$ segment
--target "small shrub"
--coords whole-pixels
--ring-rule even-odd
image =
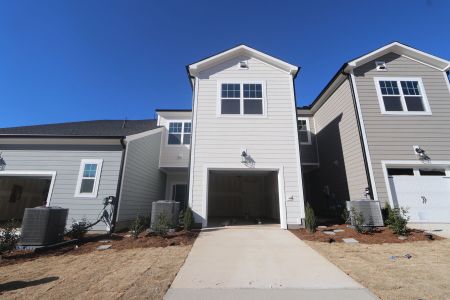
[[[366,231],[366,227],[365,229],[364,222],[365,222],[363,214],[360,212],[354,207],[352,207],[350,213],[351,222],[355,229],[358,233],[365,233]]]
[[[311,233],[313,233],[315,232],[317,227],[315,215],[313,210],[311,206],[310,206],[308,202],[306,205],[305,212],[305,226],[307,230]]]
[[[16,231],[18,224],[19,223],[14,220],[9,220],[0,230],[0,255],[6,252],[14,249],[19,239],[19,236]]]
[[[167,215],[163,213],[160,213],[157,218],[156,222],[153,229],[156,234],[162,236],[166,236],[168,231],[170,227],[170,221]]]
[[[186,231],[190,231],[191,230],[194,223],[194,219],[192,210],[189,206],[184,210],[183,215],[183,224],[184,228]]]
[[[401,207],[397,208],[391,209],[390,214],[388,218],[388,226],[395,234],[400,235],[406,235],[408,232],[407,224],[409,220],[408,211],[408,209]]]
[[[382,214],[385,225],[389,225],[390,220],[389,219],[392,213],[392,209],[388,203],[386,201],[385,206],[382,210]]]
[[[130,232],[133,237],[133,238],[137,239],[140,233],[150,226],[150,218],[148,217],[138,215],[130,226]]]
[[[341,215],[342,221],[343,219],[344,224],[349,224],[351,223],[350,216],[350,215],[347,209],[345,207],[342,211]]]
[[[66,233],[70,238],[77,239],[82,239],[88,231],[88,230],[91,226],[91,224],[86,220],[87,219],[83,217],[81,221],[72,220],[72,223],[70,228]]]

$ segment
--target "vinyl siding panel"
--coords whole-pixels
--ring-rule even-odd
[[[349,80],[345,80],[319,109],[314,116],[320,163],[319,174],[321,185],[320,190],[327,184],[330,188],[331,197],[339,201],[355,200],[363,197],[364,189],[368,186],[361,144]]]
[[[96,221],[99,214],[103,207],[102,202],[105,197],[112,196],[116,196],[122,152],[116,150],[108,151],[70,150],[70,146],[65,145],[65,150],[46,150],[46,146],[40,146],[40,150],[4,150],[0,148],[3,157],[7,164],[5,170],[10,171],[56,171],[56,176],[53,191],[51,196],[50,205],[63,207],[69,209],[68,225],[72,224],[72,220],[80,220],[84,218],[91,222]],[[78,198],[74,196],[81,162],[82,159],[103,159],[103,163],[99,185],[97,198]],[[95,230],[105,230],[104,224],[100,223],[93,228]]]
[[[303,116],[300,114],[298,114],[298,118],[307,118],[307,122],[308,122],[310,130],[310,134],[311,144],[308,144],[300,143],[300,152],[302,160],[301,161],[302,164],[318,163],[317,144],[315,130],[314,118],[309,116]]]
[[[419,145],[425,150],[432,160],[450,160],[450,94],[444,73],[403,56],[394,53],[389,53],[375,60],[386,61],[388,72],[376,72],[374,60],[354,70],[356,84],[364,122],[378,196],[382,203],[388,201],[387,189],[382,171],[381,160],[418,160],[413,151],[413,145]],[[387,115],[382,115],[375,87],[374,77],[421,77],[432,114],[427,116]]]
[[[161,144],[161,137],[162,133],[158,132],[129,142],[127,146],[119,207],[117,218],[118,226],[127,223],[135,219],[137,215],[150,216],[152,203],[154,201],[165,199],[164,190],[165,192],[165,174],[159,170],[159,152]]]
[[[284,167],[284,183],[286,198],[293,196],[294,201],[287,201],[287,224],[297,224],[303,216],[303,197],[299,181],[300,174],[298,164],[295,137],[297,133],[295,119],[296,115],[294,102],[291,92],[291,76],[284,72],[258,60],[248,57],[238,57],[217,65],[199,74],[196,112],[195,141],[195,146],[192,163],[193,173],[191,180],[193,210],[197,213],[197,221],[201,221],[198,217],[204,214],[202,205],[204,194],[204,167],[210,165],[220,165],[224,167],[240,166],[240,151],[242,147],[246,147],[248,154],[255,160],[255,168],[270,164]],[[249,117],[245,116],[231,117],[217,117],[219,82],[235,83],[240,81],[255,82],[261,82],[265,83],[266,103],[266,117]],[[247,60],[249,68],[245,70],[238,70],[237,65],[240,60]]]
[[[160,167],[186,168],[189,166],[190,150],[190,145],[168,145],[168,133],[169,123],[172,121],[177,122],[175,121],[191,122],[191,118],[187,119],[180,118],[176,118],[176,120],[167,119],[163,117],[160,117],[160,126],[163,126],[164,128],[161,138],[162,138],[161,144],[160,155],[160,161],[159,163]]]

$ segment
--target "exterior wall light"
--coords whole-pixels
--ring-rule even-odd
[[[241,163],[247,163],[247,159],[248,155],[247,155],[246,151],[242,151],[241,154]]]

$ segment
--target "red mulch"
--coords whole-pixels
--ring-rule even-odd
[[[402,240],[398,238],[399,236],[393,233],[391,229],[384,227],[375,228],[373,232],[365,233],[359,233],[355,230],[347,225],[336,225],[328,226],[325,228],[318,228],[315,233],[311,233],[306,229],[289,230],[299,238],[303,240],[325,242],[329,243],[336,242],[343,242],[343,238],[355,238],[359,243],[368,244],[397,243],[405,243],[417,241],[428,241],[431,239],[420,230],[411,229],[406,239]],[[329,235],[322,232],[325,231],[331,231],[335,229],[341,229],[345,231],[341,232],[336,232],[335,235]],[[434,235],[431,237],[435,240],[440,240],[444,238]]]
[[[33,260],[39,257],[48,256],[71,255],[78,255],[96,251],[96,248],[101,245],[112,245],[110,249],[121,250],[136,248],[143,248],[164,247],[182,245],[192,245],[197,237],[199,233],[194,231],[190,232],[182,231],[177,231],[179,232],[170,233],[165,237],[158,236],[144,232],[136,239],[130,236],[128,232],[120,233],[115,233],[110,236],[102,235],[88,235],[82,240],[70,245],[63,246],[57,249],[41,250],[36,252],[28,250],[14,250],[4,254],[2,259],[0,261],[0,267],[3,266]]]

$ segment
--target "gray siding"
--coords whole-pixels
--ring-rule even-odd
[[[303,196],[302,187],[298,185],[301,178],[296,149],[298,149],[297,139],[295,103],[292,95],[291,76],[284,72],[258,60],[247,57],[238,57],[217,65],[201,73],[199,80],[196,111],[196,118],[194,128],[195,143],[193,151],[191,185],[193,210],[200,216],[204,214],[202,204],[204,197],[204,167],[210,165],[219,165],[223,167],[243,167],[240,161],[240,147],[245,147],[255,162],[255,168],[270,164],[284,167],[284,184],[286,199],[292,196],[293,200],[284,199],[287,205],[287,224],[299,224],[303,215]],[[266,93],[267,117],[217,117],[218,85],[220,81],[233,83],[237,81],[264,81],[266,86]],[[237,70],[237,65],[240,60],[248,60],[248,70]]]
[[[164,126],[164,130],[162,134],[162,140],[160,152],[160,160],[159,164],[161,168],[186,168],[189,166],[190,152],[190,145],[168,145],[168,132],[170,122],[187,122],[187,121],[191,122],[191,113],[183,113],[183,117],[178,116],[174,116],[173,119],[160,116],[160,126]],[[185,116],[188,115],[188,117]]]
[[[164,199],[165,185],[165,175],[158,169],[159,161],[159,152],[161,144],[161,131],[130,141],[127,145],[120,199],[117,218],[117,226],[119,227],[123,224],[135,219],[137,215],[150,216],[152,202]]]
[[[330,188],[330,197],[340,201],[361,199],[363,197],[364,189],[368,186],[364,162],[362,148],[349,80],[345,80],[319,109],[314,115],[320,163],[319,174],[322,187],[327,184]]]
[[[69,145],[64,146],[65,150],[46,150],[46,146],[40,146],[39,149],[31,150],[5,150],[2,148],[13,148],[0,146],[0,151],[6,163],[5,171],[56,171],[56,177],[50,203],[51,206],[57,206],[69,208],[68,224],[72,224],[72,219],[77,220],[84,218],[91,222],[96,220],[103,206],[102,203],[103,199],[108,196],[116,196],[122,151],[113,150],[111,151],[97,151],[79,150],[81,146],[76,146],[77,150],[71,150]],[[74,196],[81,162],[82,159],[103,159],[103,163],[99,185],[98,194],[96,198],[78,198]],[[98,230],[105,230],[105,225],[99,224],[93,229]],[[23,148],[28,148],[24,144]]]
[[[360,102],[376,185],[379,200],[383,203],[388,200],[387,191],[381,165],[382,160],[418,160],[413,152],[413,145],[419,145],[425,150],[432,160],[450,160],[450,96],[449,89],[445,81],[448,80],[444,73],[435,69],[394,53],[390,53],[382,57],[376,59],[387,63],[388,72],[376,72],[374,60],[354,70],[356,81],[356,86]],[[432,115],[424,116],[412,116],[382,115],[380,109],[373,77],[421,77],[431,109]]]

